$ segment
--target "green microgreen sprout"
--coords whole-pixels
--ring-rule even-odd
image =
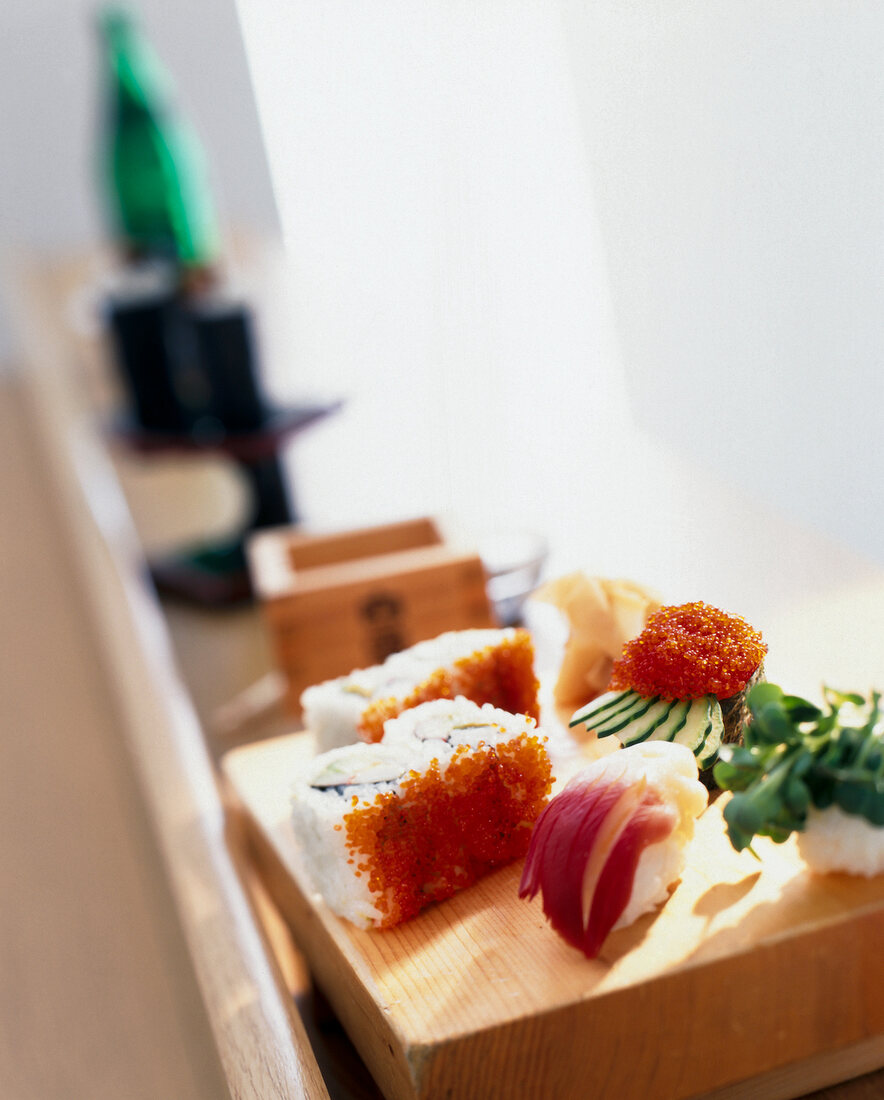
[[[834,804],[847,813],[863,816],[873,825],[884,825],[884,723],[880,693],[874,691],[867,697],[823,687],[823,708],[801,697],[785,694],[779,686],[766,682],[755,685],[747,695],[749,717],[743,728],[743,745],[723,745],[713,775],[720,788],[735,792],[723,811],[729,838],[736,851],[747,849],[755,856],[751,843],[756,835],[767,836],[779,844],[794,832],[803,830],[811,807],[822,810]]]

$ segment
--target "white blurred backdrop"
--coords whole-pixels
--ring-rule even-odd
[[[239,0],[284,232],[300,269],[296,308],[305,369],[318,369],[365,399],[361,439],[371,439],[371,415],[393,444],[397,417],[418,391],[432,409],[410,414],[414,446],[437,452],[436,477],[450,476],[459,506],[513,509],[521,485],[528,501],[555,498],[556,511],[605,503],[598,483],[619,477],[608,446],[592,447],[625,383],[638,424],[660,443],[723,475],[727,482],[880,558],[884,556],[884,447],[881,443],[884,237],[884,5],[879,2],[635,0],[547,3],[540,0],[309,3]],[[365,459],[383,477],[384,453]]]
[[[540,526],[593,504],[592,482],[606,478],[607,439],[624,416],[624,392],[591,196],[592,183],[561,21],[549,5],[395,0],[316,4],[255,0],[240,7],[285,240],[293,262],[293,370],[306,382],[346,394],[349,402],[337,425],[298,446],[305,508],[329,521],[427,511],[455,517],[469,527]]]
[[[704,471],[720,475],[734,498],[752,496],[884,561],[884,449],[880,442],[884,220],[884,1],[638,0],[482,0],[324,0],[142,0],[143,23],[178,84],[181,102],[202,131],[227,222],[270,234],[280,225],[290,253],[281,291],[266,311],[268,379],[280,397],[309,391],[344,395],[347,410],[294,445],[292,460],[305,516],[318,524],[341,524],[421,512],[455,515],[466,525],[540,527],[565,540],[575,511],[621,526],[619,562],[586,563],[627,572],[629,539],[642,538],[642,494],[666,495],[667,458],[696,472],[698,529],[702,528]],[[7,0],[1,10],[0,243],[70,247],[100,239],[91,158],[97,91],[90,5],[83,0]],[[693,531],[666,552],[690,550]],[[0,353],[15,343],[0,326]]]
[[[580,106],[632,406],[642,424],[761,498],[884,560],[884,150],[884,4],[879,0],[629,0],[562,0],[570,62]]]

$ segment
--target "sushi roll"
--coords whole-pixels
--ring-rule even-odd
[[[383,664],[362,669],[306,689],[301,696],[304,725],[315,734],[319,752],[360,740],[372,742],[381,740],[385,722],[409,708],[432,699],[463,696],[480,704],[488,703],[514,714],[526,714],[539,721],[538,688],[531,637],[524,629],[451,631],[390,656]]]
[[[426,702],[389,721],[383,741],[339,747],[317,757],[294,790],[292,818],[310,880],[332,910],[362,928],[387,928],[410,918],[430,903],[447,898],[496,867],[525,855],[533,824],[545,805],[553,781],[545,737],[531,717],[515,716],[488,705],[481,706],[460,698]]]
[[[670,885],[678,879],[685,864],[685,848],[693,836],[695,820],[707,805],[707,791],[699,781],[695,757],[687,747],[665,741],[648,741],[601,758],[573,777],[542,813],[534,829],[519,888],[519,897],[532,899],[541,892],[544,915],[568,943],[592,959],[598,955],[609,932],[629,924],[667,900]]]
[[[625,747],[648,740],[669,740],[685,745],[695,754],[705,786],[714,787],[713,768],[722,744],[738,742],[748,714],[745,702],[748,691],[763,678],[763,662],[767,648],[758,632],[743,619],[700,602],[664,607],[651,616],[643,632],[625,645],[619,659],[614,663],[609,690],[573,714],[570,727],[583,726],[600,737],[615,735]]]

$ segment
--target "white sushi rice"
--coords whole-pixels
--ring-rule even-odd
[[[648,846],[641,854],[637,865],[629,902],[612,930],[628,926],[644,914],[652,911],[668,899],[671,885],[679,879],[686,864],[685,847],[673,845],[668,839]]]
[[[806,827],[798,836],[798,852],[811,869],[820,873],[843,872],[870,877],[884,873],[884,829],[874,826],[861,816],[848,814],[835,805],[822,810],[812,809],[808,812]]]
[[[527,716],[511,714],[490,704],[479,705],[461,696],[454,699],[431,700],[405,712],[385,723],[383,744],[390,746],[407,746],[415,741],[427,744],[432,748],[452,751],[461,744],[476,749],[480,744],[493,745],[537,732],[535,720]]]
[[[605,759],[614,767],[623,762],[626,754],[637,761],[636,770],[678,814],[676,826],[670,836],[645,848],[638,861],[629,900],[614,929],[628,926],[644,914],[655,909],[668,898],[670,886],[679,879],[685,867],[687,846],[694,834],[696,820],[706,807],[709,793],[698,779],[698,767],[693,753],[683,745],[662,741],[647,741],[622,750]]]
[[[358,724],[363,713],[371,703],[383,698],[404,698],[438,669],[451,667],[458,660],[490,646],[496,646],[513,637],[516,630],[510,629],[481,629],[447,632],[390,656],[383,664],[351,672],[347,675],[309,687],[300,695],[304,725],[314,733],[319,751],[358,741]]]
[[[366,876],[357,877],[355,865],[347,863],[350,857],[344,828],[338,828],[352,808],[354,798],[372,803],[379,792],[401,790],[399,780],[413,768],[422,770],[429,765],[430,752],[420,743],[414,742],[408,747],[361,743],[337,748],[316,758],[308,772],[295,783],[292,799],[292,823],[299,842],[303,865],[312,885],[332,910],[361,927],[367,928],[381,921],[383,916],[368,888]],[[346,768],[345,782],[335,787],[313,787],[313,783],[332,769]],[[367,783],[355,781],[362,776],[377,774],[378,764],[395,770],[396,778]]]

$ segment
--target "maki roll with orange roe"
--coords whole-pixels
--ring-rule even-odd
[[[361,740],[374,743],[382,739],[385,722],[414,707],[434,699],[464,697],[480,705],[487,703],[513,714],[525,714],[539,721],[538,682],[534,669],[534,649],[530,634],[524,628],[452,630],[389,656],[385,662],[306,688],[301,697],[304,725],[314,733],[320,752]]]
[[[615,735],[624,746],[647,740],[666,740],[684,744],[694,752],[704,782],[712,786],[711,769],[722,743],[738,741],[747,715],[745,704],[746,692],[763,677],[763,661],[767,650],[760,633],[742,618],[700,602],[663,607],[651,617],[642,633],[625,645],[619,659],[615,662],[608,691],[577,711],[570,722],[572,727],[582,725],[600,737]]]
[[[386,722],[383,741],[339,747],[317,757],[295,786],[291,814],[304,865],[313,885],[333,911],[363,928],[388,928],[410,918],[431,903],[444,900],[487,873],[526,854],[533,825],[547,802],[553,779],[546,737],[530,716],[510,714],[488,704],[481,706],[462,698],[429,701]]]

